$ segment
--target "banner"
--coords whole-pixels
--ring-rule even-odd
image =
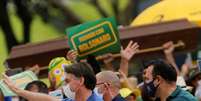
[[[21,89],[24,89],[28,83],[29,83],[33,81],[38,80],[38,79],[35,74],[31,71],[26,71],[12,76],[10,77],[14,84]],[[16,96],[16,94],[10,90],[7,86],[7,85],[4,84],[3,80],[0,81],[0,86],[2,93],[3,91],[4,96]]]
[[[76,50],[78,53],[79,58],[85,58],[89,55],[91,55],[95,56],[107,53],[116,53],[120,51],[120,46],[119,35],[116,23],[114,17],[110,17],[112,18],[105,18],[98,20],[78,25],[67,29],[66,31],[68,38],[68,43],[71,49]]]

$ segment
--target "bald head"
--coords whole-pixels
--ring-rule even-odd
[[[103,71],[101,72],[96,75],[97,83],[109,83],[116,87],[120,88],[120,81],[119,77],[114,73],[116,72],[110,71]]]

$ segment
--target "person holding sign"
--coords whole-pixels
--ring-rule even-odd
[[[66,33],[68,38],[68,45],[69,45],[71,50],[76,50],[78,54],[78,59],[85,59],[89,56],[98,56],[107,53],[119,53],[120,51],[120,46],[119,33],[118,31],[116,22],[114,17],[109,17],[111,18],[105,18],[94,21],[92,21],[69,28],[66,29]]]

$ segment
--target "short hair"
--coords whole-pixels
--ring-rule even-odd
[[[28,83],[24,89],[29,91],[33,86],[34,85],[36,85],[38,87],[39,91],[37,92],[41,93],[48,94],[48,89],[47,85],[43,82],[38,80],[34,81],[33,81],[29,83]],[[28,100],[20,96],[19,99],[19,101],[28,101]]]
[[[81,63],[76,63],[72,65],[65,67],[65,72],[68,73],[72,74],[76,77],[78,78],[83,77],[84,79],[84,84],[87,89],[93,90],[95,88],[96,84],[96,78],[91,66],[88,64],[84,62],[79,62]]]
[[[167,63],[163,60],[161,59],[157,59],[159,60],[155,60],[155,62],[151,62],[153,63],[149,65],[153,65],[153,69],[152,74],[154,79],[157,75],[160,75],[165,81],[170,82],[176,82],[177,78],[177,74],[175,68],[171,65]]]
[[[101,79],[101,83],[106,83],[104,82],[110,83],[114,86],[118,88],[120,88],[121,84],[120,86],[120,79],[115,72],[111,71],[103,71],[99,73],[96,75],[96,77]]]
[[[34,81],[33,81],[27,84],[27,87],[26,85],[25,90],[30,90],[31,86],[32,88],[34,84],[35,85],[38,87],[39,91],[37,92],[48,94],[48,89],[47,85],[43,82],[38,80]]]

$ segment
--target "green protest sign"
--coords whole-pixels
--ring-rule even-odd
[[[114,17],[110,17],[112,18],[105,18],[98,20],[89,22],[72,27],[67,29],[66,31],[68,38],[68,43],[71,49],[76,50],[77,50],[80,59],[81,58],[85,58],[88,56],[86,55],[91,55],[95,56],[107,53],[116,53],[120,51],[120,46],[119,35],[116,23]]]
[[[22,89],[23,89],[25,88],[27,84],[35,80],[39,80],[38,79],[35,74],[31,71],[27,71],[20,73],[10,77],[13,83],[18,87]],[[16,94],[10,90],[7,86],[7,85],[4,84],[3,80],[1,80],[0,83],[0,88],[3,93],[4,96],[16,96]]]

